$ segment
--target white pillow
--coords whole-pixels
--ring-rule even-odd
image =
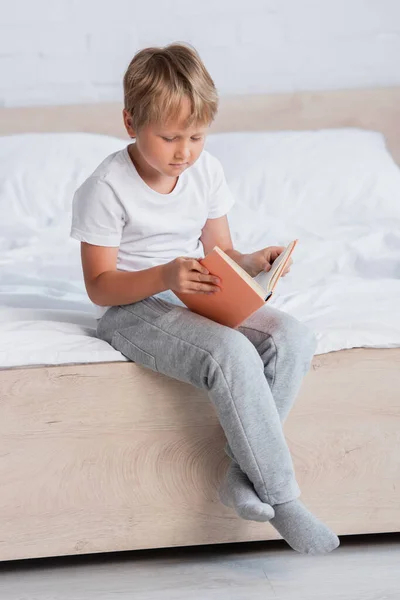
[[[311,131],[246,132],[215,134],[209,136],[206,148],[222,162],[229,185],[237,200],[236,214],[250,210],[253,215],[254,227],[271,219],[298,229],[322,236],[336,228],[358,225],[390,224],[393,218],[400,218],[400,171],[385,146],[384,138],[381,133],[352,128]]]
[[[94,170],[106,156],[126,146],[127,141],[107,136],[82,133],[44,133],[42,134],[24,134],[0,137],[0,213],[2,217],[0,223],[0,234],[26,237],[46,228],[59,226],[61,220],[68,225],[74,191]]]
[[[388,223],[400,217],[400,172],[386,149],[384,139],[380,133],[350,128],[313,131],[249,132],[214,134],[208,137],[206,148],[221,160],[230,186],[237,200],[233,215],[247,217],[248,225],[254,228],[273,224],[287,230],[287,238],[303,230],[321,237],[336,227],[359,224]],[[75,190],[106,156],[126,146],[129,141],[107,136],[82,133],[56,133],[52,134],[28,134],[0,137],[0,233],[23,238],[48,228],[69,227],[72,198]]]

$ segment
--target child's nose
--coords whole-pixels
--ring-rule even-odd
[[[188,146],[182,146],[176,150],[176,158],[185,159],[189,158],[190,156],[190,150]]]

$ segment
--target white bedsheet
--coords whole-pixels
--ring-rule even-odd
[[[397,197],[393,197],[393,209],[387,207],[378,214],[367,207],[371,205],[369,196],[375,192],[367,186],[357,193],[366,209],[358,220],[347,221],[339,217],[324,227],[321,220],[312,228],[312,208],[308,218],[310,226],[290,217],[287,207],[280,213],[272,211],[264,197],[265,189],[260,188],[258,195],[253,192],[252,202],[248,201],[241,181],[235,177],[229,155],[215,137],[210,149],[227,165],[227,178],[238,201],[229,218],[234,244],[240,251],[247,252],[269,245],[284,244],[295,238],[300,240],[295,252],[291,273],[281,281],[271,305],[288,312],[304,322],[316,332],[318,340],[317,354],[353,347],[400,347],[400,185]],[[79,243],[69,238],[69,220],[67,216],[37,231],[26,229],[22,237],[15,236],[15,226],[11,235],[0,237],[0,368],[28,365],[46,365],[116,361],[126,360],[121,354],[95,336],[96,323],[93,308],[85,293],[80,264]],[[328,206],[331,198],[324,198]]]
[[[368,230],[354,230],[354,241],[344,243],[340,235],[329,240],[303,239],[296,249],[295,262],[289,275],[281,280],[276,295],[271,301],[272,305],[293,315],[306,323],[316,332],[318,340],[317,354],[353,347],[400,347],[400,222],[396,228],[372,232]],[[33,242],[30,246],[3,251],[1,259],[2,284],[0,290],[0,367],[118,361],[126,359],[108,344],[95,337],[96,322],[93,308],[85,293],[80,267],[79,244],[67,239],[61,244],[54,231],[48,238]],[[260,218],[237,205],[230,219],[236,247],[257,248],[270,243],[268,233],[260,225]],[[251,234],[251,244],[244,233],[246,227]],[[384,277],[377,277],[378,267]],[[277,233],[278,223],[272,225]]]

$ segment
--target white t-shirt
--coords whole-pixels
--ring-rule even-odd
[[[162,194],[149,187],[139,175],[129,155],[125,148],[108,156],[85,182],[79,187],[74,196],[71,236],[77,240],[100,246],[118,247],[117,268],[122,271],[138,271],[169,262],[180,256],[204,258],[204,250],[200,238],[206,220],[220,217],[226,214],[235,202],[227,185],[221,164],[217,159],[204,150],[196,162],[181,174],[173,191],[168,194]],[[109,307],[97,307],[97,317],[101,317]]]

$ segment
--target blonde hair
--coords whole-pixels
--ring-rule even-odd
[[[191,103],[191,113],[185,126],[195,123],[208,124],[212,122],[217,112],[218,104],[218,95],[213,81],[196,50],[186,43],[174,43],[160,48],[156,47],[146,48],[136,53],[129,65],[123,79],[125,109],[131,115],[133,128],[138,131],[148,123],[161,124],[177,117],[180,111],[182,99],[187,96]]]

